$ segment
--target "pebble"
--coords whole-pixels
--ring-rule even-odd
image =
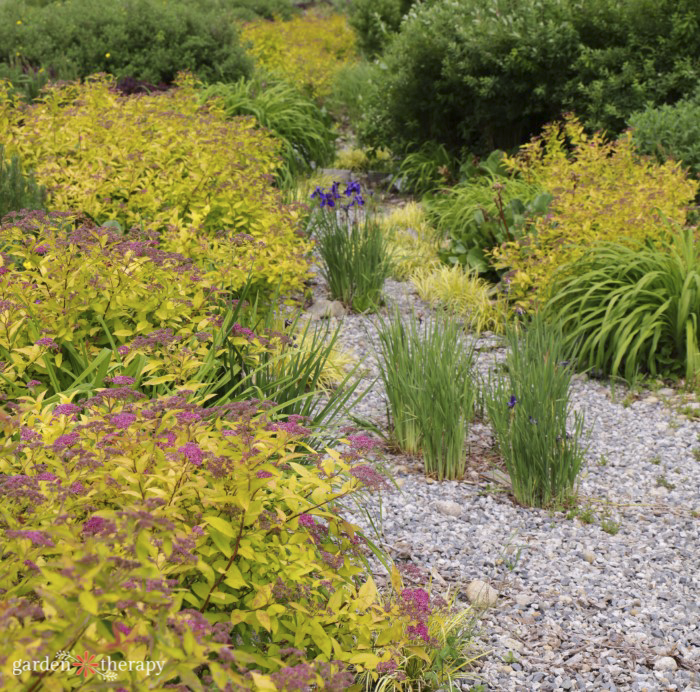
[[[462,513],[462,506],[454,501],[447,500],[445,501],[436,501],[435,504],[436,509],[442,514],[452,517],[459,517]]]
[[[678,666],[674,658],[669,656],[665,656],[660,658],[655,662],[654,666],[654,670],[659,671],[673,671],[677,670]]]
[[[467,587],[466,594],[469,602],[478,607],[491,607],[495,606],[498,600],[498,591],[482,580],[472,580]]]

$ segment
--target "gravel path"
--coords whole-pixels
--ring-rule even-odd
[[[402,490],[382,493],[383,543],[398,563],[412,563],[432,570],[435,585],[460,587],[460,598],[466,602],[466,586],[473,579],[485,580],[498,591],[498,603],[481,614],[477,642],[487,653],[473,680],[463,682],[463,690],[700,690],[700,458],[699,423],[687,419],[669,404],[675,401],[673,391],[646,392],[636,401],[620,386],[613,401],[609,384],[578,376],[573,387],[573,405],[584,413],[590,444],[579,488],[579,516],[567,518],[564,513],[518,507],[501,485],[484,479],[492,440],[487,425],[476,423],[471,428],[468,472],[464,481],[436,483],[422,475],[419,461],[390,455],[386,458]],[[371,342],[376,336],[375,317],[348,315],[342,321],[340,343],[361,361],[368,382],[378,374]],[[389,303],[407,314],[411,309],[428,317],[431,310],[414,295],[409,284],[388,280],[384,289]],[[385,402],[380,381],[352,412],[371,419],[386,430]],[[476,341],[480,371],[504,354],[498,339],[487,334]],[[315,298],[327,297],[320,278]],[[354,520],[370,529],[361,515]]]

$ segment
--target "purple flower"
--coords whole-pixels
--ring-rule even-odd
[[[514,408],[518,401],[515,395],[511,395],[511,396],[508,403],[508,407],[512,409]]]
[[[41,546],[54,547],[54,543],[51,537],[46,535],[44,532],[35,530],[8,530],[5,535],[9,538],[20,538],[29,539],[34,546]]]
[[[379,490],[388,486],[387,479],[372,467],[366,464],[363,464],[352,468],[349,473],[370,490]]]
[[[130,350],[128,346],[124,345],[123,345],[117,348],[117,350],[120,355],[126,355],[128,354]]]
[[[55,407],[53,411],[53,416],[64,415],[70,415],[79,413],[82,410],[81,407],[71,403],[67,403],[65,404],[61,404]]]
[[[37,480],[44,481],[53,481],[57,480],[57,476],[50,472],[44,472],[41,473],[36,476]]]
[[[112,416],[110,422],[117,428],[122,429],[126,429],[133,423],[137,420],[137,416],[135,414],[127,413],[119,413]]]
[[[177,421],[184,424],[196,422],[201,420],[202,416],[198,413],[187,411],[176,414]]]
[[[50,246],[46,244],[44,244],[36,246],[35,251],[37,254],[42,255],[46,254],[50,248]]]
[[[82,533],[86,535],[100,535],[112,533],[117,529],[113,522],[97,516],[93,516],[84,523],[82,529]]]
[[[354,450],[364,452],[369,451],[381,445],[379,441],[366,435],[354,435],[347,438]]]
[[[74,431],[70,433],[60,436],[54,441],[53,446],[55,450],[67,448],[72,446],[76,444],[79,440],[79,433]]]
[[[316,523],[312,515],[307,514],[301,514],[298,519],[299,525],[308,528],[316,527]]]
[[[430,640],[429,632],[426,623],[419,623],[417,626],[409,625],[406,631],[408,636],[413,639],[421,638],[427,642]]]
[[[76,481],[69,486],[69,492],[76,495],[84,495],[87,491],[84,485],[80,481]]]
[[[177,450],[183,454],[189,462],[196,466],[201,465],[203,458],[203,451],[195,442],[188,442]]]
[[[40,346],[44,346],[52,350],[58,351],[60,347],[52,338],[45,337],[38,339],[35,343]]]
[[[105,382],[110,383],[121,386],[129,385],[134,384],[135,380],[133,377],[122,375],[115,375],[117,376],[105,378]]]
[[[28,388],[39,386],[42,384],[40,381],[36,380],[30,380],[27,385]]]
[[[260,470],[256,472],[256,477],[260,479],[269,478],[273,476],[273,474],[267,471],[262,470]]]

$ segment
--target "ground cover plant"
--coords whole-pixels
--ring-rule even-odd
[[[334,182],[329,189],[317,188],[311,196],[318,200],[319,208],[313,220],[318,248],[323,264],[321,272],[329,287],[331,298],[340,301],[358,312],[375,310],[381,304],[384,282],[391,272],[385,237],[379,224],[370,217],[358,218],[365,203],[359,183],[349,182],[341,194],[339,183]]]
[[[616,141],[607,141],[600,132],[588,137],[578,120],[571,115],[562,124],[547,125],[541,137],[522,147],[517,157],[507,159],[508,166],[527,182],[538,185],[552,195],[547,214],[535,216],[532,231],[520,239],[509,240],[493,249],[494,267],[508,272],[504,276],[511,300],[526,308],[545,299],[555,269],[580,256],[588,246],[611,240],[625,242],[653,240],[665,232],[667,219],[678,224],[684,224],[688,207],[697,192],[698,182],[688,180],[679,163],[663,163],[640,158],[628,133]]]
[[[2,61],[11,60],[35,69],[43,68],[59,79],[81,79],[98,72],[107,72],[119,77],[132,77],[156,84],[173,82],[180,71],[188,70],[207,80],[235,80],[250,73],[252,65],[241,44],[234,19],[220,3],[202,1],[192,2],[171,1],[165,4],[156,0],[116,0],[105,5],[94,0],[73,0],[69,2],[31,3],[13,0],[7,0],[0,5],[0,43],[3,47]]]
[[[248,43],[250,53],[255,59],[258,66],[298,87],[308,95],[322,101],[328,97],[333,88],[333,80],[337,71],[355,61],[355,49],[354,36],[344,15],[338,14],[325,15],[319,14],[308,14],[285,22],[252,22],[245,25],[242,34],[243,40]]]
[[[393,439],[399,448],[411,454],[422,453],[426,474],[442,479],[458,479],[463,476],[466,460],[465,444],[468,424],[472,420],[476,398],[476,389],[472,375],[473,352],[459,342],[460,328],[455,318],[439,314],[429,323],[414,316],[405,321],[396,313],[388,322],[380,321],[378,357],[381,378],[385,385],[389,406]]]
[[[87,213],[99,223],[115,220],[123,230],[144,224],[160,233],[162,250],[183,254],[204,271],[220,269],[229,288],[241,288],[250,273],[261,291],[300,289],[308,272],[307,254],[310,244],[297,231],[298,212],[295,206],[285,204],[269,179],[279,165],[280,144],[267,132],[257,128],[253,118],[228,119],[219,103],[211,99],[205,111],[199,104],[197,82],[184,76],[178,88],[162,93],[125,98],[110,88],[114,81],[101,77],[84,84],[51,88],[43,101],[21,111],[9,94],[0,87],[0,123],[4,125],[7,152],[19,152],[25,165],[35,170],[37,181],[47,185],[52,209]],[[255,242],[254,253],[249,253],[241,233]]]
[[[583,462],[583,447],[582,443],[583,417],[578,413],[574,413],[572,428],[566,427],[571,411],[569,388],[574,370],[560,328],[547,324],[539,315],[526,327],[515,325],[507,330],[508,351],[505,376],[492,371],[484,387],[484,403],[501,454],[505,462],[516,500],[526,506],[543,507],[570,499],[574,491],[575,482]]]
[[[644,373],[655,375],[683,375],[689,383],[697,381],[700,364],[700,350],[698,346],[700,311],[700,262],[694,230],[670,228],[667,234],[654,243],[624,245],[611,243],[591,248],[571,266],[562,268],[563,279],[554,282],[546,310],[548,316],[562,324],[568,344],[576,345],[578,366],[616,377],[620,372],[629,381]]]

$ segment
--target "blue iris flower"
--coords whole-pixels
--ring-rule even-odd
[[[511,396],[508,403],[508,407],[512,409],[513,408],[514,408],[517,402],[517,397],[516,399],[515,395],[511,395]]]
[[[344,194],[349,197],[354,194],[358,196],[361,195],[361,187],[359,181],[350,181],[346,187]]]

